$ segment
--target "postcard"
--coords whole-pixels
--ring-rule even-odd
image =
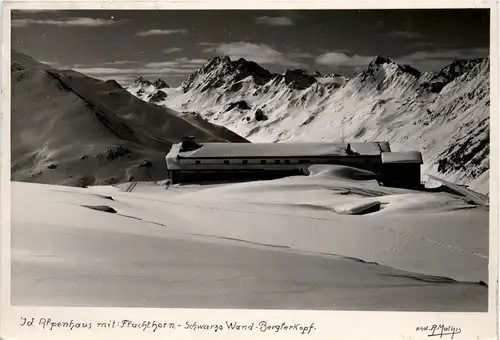
[[[4,1],[2,15],[1,251],[1,339],[205,339],[492,339],[497,338],[498,230],[498,3],[493,1],[334,1],[264,1],[231,2],[207,1]]]

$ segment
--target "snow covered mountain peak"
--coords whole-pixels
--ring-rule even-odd
[[[153,84],[157,89],[168,88],[170,87],[163,79],[159,78],[153,82]]]
[[[182,91],[187,92],[193,90],[198,90],[204,92],[210,89],[215,89],[221,87],[222,85],[231,83],[237,87],[236,83],[246,78],[251,77],[254,83],[262,85],[270,81],[274,76],[273,74],[256,63],[242,58],[233,61],[227,56],[222,57],[217,56],[209,58],[207,63],[188,77],[181,85]],[[236,90],[233,87],[232,91]]]
[[[442,77],[448,81],[450,81],[460,76],[476,67],[479,64],[485,61],[489,62],[489,58],[478,58],[474,59],[469,59],[471,60],[463,59],[455,60],[449,65],[443,68],[437,75]]]
[[[148,87],[152,86],[156,89],[161,89],[170,87],[163,79],[159,78],[157,79],[153,82],[144,78],[140,75],[139,77],[135,79],[132,85],[132,86],[145,88]]]
[[[420,86],[424,91],[428,90],[434,93],[439,93],[449,84],[454,80],[463,76],[468,75],[465,77],[474,77],[474,75],[479,73],[483,70],[489,71],[489,58],[475,58],[477,59],[463,60],[456,60],[436,73],[431,73],[427,75],[427,79],[421,82]]]
[[[370,62],[370,63],[368,67],[373,67],[376,65],[380,65],[393,63],[391,59],[378,55]]]
[[[287,85],[294,89],[304,90],[314,84],[317,83],[317,79],[313,75],[309,74],[306,70],[302,69],[294,69],[290,70],[286,70],[282,76],[285,81]]]
[[[148,86],[152,85],[152,82],[146,79],[141,76],[140,76],[134,80],[133,84],[139,85],[142,86]]]
[[[191,92],[195,92],[204,93],[210,90],[214,90],[222,88],[232,93],[240,91],[244,86],[244,82],[249,82],[257,89],[268,84],[275,86],[285,86],[295,90],[304,90],[311,87],[315,84],[320,83],[329,87],[338,87],[344,84],[348,78],[333,73],[323,76],[317,71],[311,74],[307,70],[301,69],[287,69],[281,74],[271,72],[255,62],[241,58],[234,60],[227,56],[215,56],[208,59],[205,65],[193,73],[181,84],[181,88],[184,93]]]
[[[275,84],[284,84],[293,89],[303,90],[318,82],[317,78],[321,78],[321,73],[310,74],[307,70],[301,69],[289,69],[281,74],[273,73],[259,65],[258,63],[242,58],[232,60],[227,56],[222,57],[216,56],[208,59],[207,63],[198,70],[192,74],[182,83],[181,87],[184,93],[191,91],[198,90],[201,92],[205,92],[211,89],[216,89],[225,84],[231,84],[228,89],[231,92],[239,91],[242,87],[241,82],[245,80],[251,81],[256,86],[262,86],[272,81]]]
[[[205,64],[201,67],[199,71],[202,73],[207,73],[215,69],[222,69],[229,68],[231,65],[231,60],[229,57],[225,56],[214,56],[210,58],[209,58]]]
[[[388,58],[377,55],[369,64],[366,70],[361,73],[361,75],[373,75],[378,72],[382,71],[388,75],[390,75],[395,72],[400,75],[408,74],[415,78],[419,78],[421,74],[420,71],[408,65],[400,64],[395,62]]]
[[[408,65],[403,65],[395,62],[388,58],[377,56],[369,63],[367,68],[354,77],[347,85],[351,93],[362,93],[363,96],[368,96],[372,97],[384,93],[389,97],[399,96],[408,91],[413,91],[416,86],[418,86],[418,81],[421,76],[421,72],[414,68]]]

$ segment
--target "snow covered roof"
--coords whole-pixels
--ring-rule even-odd
[[[387,147],[388,143],[384,143],[372,142],[371,143],[365,142],[356,142],[348,144],[351,146],[351,150],[356,153],[362,155],[380,155],[382,152],[387,151]]]
[[[408,163],[423,164],[423,159],[421,153],[417,151],[409,151],[407,152],[385,152],[381,154],[382,163],[386,164],[391,163]]]
[[[287,157],[308,157],[343,156],[348,155],[348,143],[204,143],[200,148],[190,151],[182,152],[178,155],[184,158],[218,158],[222,157],[231,158],[236,158]],[[373,143],[350,143],[352,151],[361,155],[379,155],[388,147]]]

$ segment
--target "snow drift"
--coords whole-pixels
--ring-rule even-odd
[[[310,175],[266,181],[220,185],[175,185],[167,188],[153,183],[139,183],[134,192],[126,192],[127,185],[90,187],[86,189],[13,182],[13,303],[90,306],[109,306],[324,309],[462,311],[483,311],[487,309],[488,283],[488,210],[449,194],[381,187],[367,172],[340,166],[315,166]]]

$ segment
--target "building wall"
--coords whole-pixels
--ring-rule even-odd
[[[307,158],[273,158],[247,159],[237,158],[227,159],[221,158],[201,159],[181,158],[178,160],[170,159],[168,163],[169,176],[174,183],[204,181],[213,180],[218,181],[242,179],[271,179],[296,175],[303,175],[307,174],[309,166],[313,164],[334,164],[357,167],[378,173],[380,169],[381,163],[379,156],[353,156],[347,157],[331,157],[319,158],[315,157]]]
[[[181,158],[178,160],[171,160],[169,169],[186,170],[197,170],[201,171],[206,170],[238,170],[251,169],[274,170],[294,168],[302,168],[307,167],[312,164],[335,164],[358,167],[369,170],[376,171],[380,168],[381,161],[379,156],[353,156],[347,157],[328,157],[320,158],[316,157],[290,158],[258,158],[247,159],[237,158],[227,159],[221,158],[201,159]]]
[[[396,163],[390,164],[384,164],[381,168],[380,176],[380,180],[384,186],[403,188],[413,189],[417,189],[421,187],[421,165],[416,163],[412,164]]]

